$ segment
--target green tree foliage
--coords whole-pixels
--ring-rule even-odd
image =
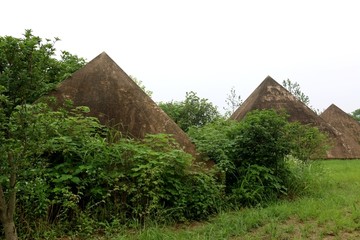
[[[198,97],[196,93],[191,91],[186,93],[185,100],[180,102],[175,102],[173,101],[165,103],[159,103],[160,108],[170,117],[186,132],[187,132],[189,128],[193,126],[198,127],[204,126],[206,124],[212,122],[220,117],[220,115],[216,107],[212,103],[208,102],[208,99]]]
[[[360,109],[356,109],[358,110],[353,111],[351,115],[352,115],[353,118],[359,122],[360,122]]]
[[[10,36],[0,37],[0,108],[1,142],[0,153],[1,163],[0,202],[0,219],[4,228],[6,239],[17,239],[17,235],[15,227],[14,220],[16,205],[16,193],[17,177],[18,173],[24,170],[29,163],[30,153],[37,150],[37,144],[38,136],[26,130],[29,124],[35,124],[29,120],[32,117],[28,114],[29,104],[33,102],[53,88],[58,83],[84,64],[84,60],[73,55],[67,52],[62,52],[60,60],[55,59],[55,52],[54,43],[59,40],[57,38],[53,41],[46,39],[45,42],[39,37],[32,35],[31,30],[26,30],[23,38],[15,38]]]
[[[287,79],[288,80],[283,80],[282,85],[292,94],[299,100],[305,104],[305,105],[309,106],[310,102],[309,97],[302,92],[300,86],[297,82],[291,82],[291,80]]]
[[[225,101],[227,105],[227,107],[224,107],[225,113],[225,117],[227,118],[231,116],[237,109],[239,107],[240,107],[243,102],[240,95],[237,95],[236,91],[234,87],[232,87],[229,94],[228,94],[226,99]]]
[[[71,75],[75,71],[85,64],[84,59],[80,58],[65,51],[61,53],[60,60],[57,59],[55,54],[56,52],[54,45],[59,39],[57,38],[53,41],[48,39],[44,40],[32,34],[31,30],[26,30],[23,38],[15,38],[10,36],[0,37],[0,84],[4,89],[3,93],[8,99],[6,109],[9,115],[13,108],[24,103],[31,103],[55,87],[58,83]]]
[[[320,110],[310,105],[310,101],[309,97],[302,92],[300,86],[297,82],[291,82],[288,78],[287,80],[283,80],[283,81],[282,85],[292,94],[299,100],[302,102],[316,113],[319,115],[320,114]]]

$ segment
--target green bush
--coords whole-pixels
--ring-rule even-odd
[[[203,127],[193,127],[189,129],[188,133],[190,137],[195,144],[198,151],[201,153],[204,160],[210,160],[215,162],[217,166],[221,171],[228,172],[232,172],[235,168],[233,160],[231,155],[234,149],[234,138],[238,128],[239,128],[239,122],[233,121],[227,121],[223,119],[220,119],[212,123],[210,123]]]
[[[280,115],[274,110],[256,110],[247,114],[245,118],[241,123],[240,127],[236,134],[234,141],[235,145],[233,153],[233,158],[234,162],[237,167],[245,167],[256,164],[260,166],[268,167],[276,172],[283,166],[283,159],[290,151],[290,145],[286,138],[286,126],[288,122],[285,115]]]
[[[189,134],[200,152],[215,162],[217,167],[223,172],[227,196],[231,204],[240,205],[247,205],[258,204],[262,202],[275,199],[280,196],[291,195],[299,195],[307,189],[302,185],[306,183],[308,177],[306,167],[300,169],[300,165],[292,165],[289,161],[289,153],[306,162],[309,157],[318,156],[323,153],[326,139],[324,135],[320,133],[318,129],[309,126],[305,126],[298,123],[289,123],[287,120],[287,115],[283,113],[278,113],[274,110],[256,110],[247,114],[244,120],[237,122],[220,120],[207,125],[202,128],[190,128]]]
[[[294,157],[303,161],[307,161],[311,159],[320,159],[324,158],[329,147],[329,141],[326,135],[319,130],[318,128],[307,125],[300,124],[299,122],[288,123],[287,127],[288,140],[291,145],[291,155]]]
[[[266,167],[257,165],[251,165],[246,168],[239,168],[239,172],[238,175],[239,177],[232,187],[229,196],[229,203],[235,206],[248,206],[260,204],[264,202],[276,199],[279,194],[284,194],[287,190],[283,183],[282,179],[275,175],[273,170]]]
[[[187,178],[183,189],[184,195],[187,199],[184,199],[186,204],[182,209],[181,213],[182,213],[185,219],[189,219],[202,220],[207,219],[209,215],[218,212],[218,210],[222,208],[224,204],[223,195],[224,186],[219,184],[215,176],[216,172],[192,171]],[[177,205],[174,206],[176,209]],[[178,201],[175,202],[178,204]]]
[[[130,221],[136,221],[142,223],[151,220],[166,222],[170,220],[181,221],[206,218],[216,211],[223,193],[223,186],[216,181],[216,174],[212,171],[205,171],[194,163],[192,156],[182,151],[173,138],[166,134],[148,135],[142,140],[137,140],[121,138],[115,141],[116,137],[111,137],[110,132],[99,124],[96,119],[83,117],[79,112],[87,109],[80,109],[70,112],[63,110],[54,113],[44,105],[39,104],[40,111],[36,107],[32,113],[40,127],[31,129],[47,133],[47,138],[39,142],[38,151],[28,157],[34,159],[29,167],[29,171],[20,172],[18,183],[18,202],[17,217],[19,234],[30,238],[36,236],[41,237],[37,231],[41,229],[44,233],[43,238],[47,234],[53,235],[57,233],[50,233],[51,226],[64,226],[60,230],[65,231],[69,234],[91,234],[101,227],[101,223],[109,223],[116,221],[126,224]]]
[[[101,180],[100,184],[92,183],[92,191],[97,192],[107,190],[107,194],[104,192],[98,196],[108,196],[109,205],[103,209],[110,207],[112,214],[118,214],[118,218],[127,219],[137,219],[142,222],[154,217],[159,221],[165,221],[171,219],[179,220],[203,218],[216,211],[213,199],[219,198],[221,194],[221,187],[215,180],[214,174],[200,170],[192,162],[192,157],[177,148],[174,140],[167,135],[160,134],[158,135],[147,135],[145,139],[141,142],[125,139],[121,140],[117,143],[110,146],[110,153],[104,162],[111,162],[107,169],[104,169],[103,174],[99,172],[93,173],[98,177],[97,181]],[[100,201],[102,199],[94,199],[92,202]],[[107,165],[103,162],[99,165]],[[93,156],[97,159],[100,156]]]

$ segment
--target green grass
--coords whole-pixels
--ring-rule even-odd
[[[313,185],[313,194],[291,201],[282,201],[270,204],[266,207],[258,208],[248,208],[237,211],[221,213],[206,222],[195,222],[186,224],[167,226],[153,226],[142,228],[136,228],[132,231],[128,229],[123,229],[117,236],[105,237],[113,240],[128,239],[216,239],[320,239],[360,239],[360,160],[332,160],[330,161],[322,161],[320,164],[324,170],[324,176],[320,179],[313,179],[319,182]]]

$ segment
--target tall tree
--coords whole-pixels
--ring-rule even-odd
[[[225,101],[227,105],[227,107],[224,107],[225,113],[225,117],[229,117],[236,111],[238,107],[240,107],[243,102],[240,95],[237,95],[236,91],[234,87],[232,87],[229,94],[228,94],[226,99]]]
[[[220,115],[216,107],[212,103],[208,102],[208,99],[198,97],[195,92],[191,91],[186,93],[185,101],[175,102],[173,101],[165,103],[159,103],[160,108],[165,111],[186,133],[191,126],[198,127],[202,126],[215,120],[220,117]]]
[[[42,134],[37,134],[33,131],[26,131],[35,123],[29,114],[30,104],[52,89],[61,81],[70,75],[76,70],[85,64],[85,60],[67,52],[62,52],[59,61],[56,57],[56,50],[54,46],[59,39],[57,38],[53,41],[49,39],[44,40],[37,36],[33,35],[31,30],[26,30],[23,38],[17,38],[9,36],[0,37],[0,138],[1,142],[0,153],[0,220],[3,225],[6,239],[18,239],[14,219],[16,207],[16,193],[17,175],[30,159],[30,153],[38,150],[37,139]]]
[[[302,102],[316,113],[319,115],[321,112],[320,110],[310,105],[310,101],[309,97],[302,92],[300,86],[297,82],[291,82],[288,78],[287,80],[283,80],[283,81],[282,85],[292,94],[299,100]]]
[[[309,97],[302,92],[300,86],[297,82],[291,82],[288,78],[287,80],[283,80],[283,81],[282,85],[292,94],[299,100],[305,104],[305,105],[309,106],[310,102]]]

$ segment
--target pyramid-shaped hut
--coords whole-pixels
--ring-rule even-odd
[[[360,159],[360,123],[353,118],[348,114],[338,107],[336,105],[332,104],[319,116],[329,123],[334,127],[342,134],[342,138],[346,142],[346,146],[349,147],[348,151],[350,156],[347,158],[356,158]]]
[[[338,158],[349,158],[350,156],[347,146],[341,137],[341,134],[333,127],[319,116],[282,86],[269,76],[268,76],[232,115],[229,119],[237,120],[239,121],[245,117],[248,112],[257,109],[266,109],[285,110],[288,115],[289,113],[289,121],[297,121],[303,124],[308,124],[317,127],[328,135],[332,143],[332,148],[327,153],[327,159]]]
[[[137,139],[141,139],[147,134],[153,134],[162,133],[171,134],[184,151],[196,156],[195,148],[187,136],[175,122],[134,82],[105,52],[103,52],[83,67],[77,71],[70,77],[62,82],[50,95],[55,96],[60,103],[67,99],[72,100],[74,106],[87,106],[91,109],[89,115],[97,117],[102,124],[114,127],[119,130],[122,134]]]

